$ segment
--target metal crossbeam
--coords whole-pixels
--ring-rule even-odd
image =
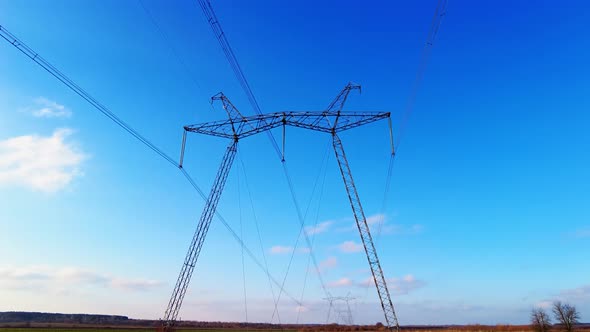
[[[191,125],[183,127],[186,131],[196,133],[226,138],[234,138],[234,128],[240,139],[260,133],[284,125],[302,128],[329,133],[333,131],[340,132],[383,119],[391,117],[389,112],[350,112],[342,113],[335,111],[308,111],[304,112],[278,112],[261,115],[251,116]]]

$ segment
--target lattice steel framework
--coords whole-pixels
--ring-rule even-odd
[[[399,329],[399,324],[397,318],[387,285],[378,257],[360,200],[345,153],[342,143],[339,137],[334,132],[333,137],[333,145],[337,158],[341,173],[359,232],[372,273],[373,279],[377,290],[388,327]]]
[[[338,314],[336,323],[340,318],[347,325],[353,325],[354,321],[350,305],[350,301],[357,299],[349,295],[345,296],[332,296],[330,295],[323,299],[329,302],[329,307],[326,322],[327,325],[330,321],[330,315],[332,309]],[[338,302],[343,302],[346,306],[345,311],[341,310],[338,310],[334,304]]]
[[[227,149],[201,216],[163,319],[161,329],[166,330],[173,329],[199,255],[226,181],[237,150],[238,140],[282,126],[291,126],[329,133],[333,136],[333,146],[349,200],[372,273],[387,324],[390,330],[399,330],[399,325],[369,228],[344,150],[341,140],[337,133],[383,119],[390,119],[390,112],[341,112],[351,90],[360,90],[360,85],[349,83],[337,96],[324,112],[280,112],[244,117],[222,92],[212,97],[212,101],[220,101],[228,116],[227,120],[185,126],[179,167],[182,167],[187,132],[197,133],[231,139],[231,143]],[[283,158],[284,156],[284,133],[283,129]],[[391,136],[391,121],[389,121],[390,129]]]

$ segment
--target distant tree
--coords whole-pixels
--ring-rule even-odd
[[[576,324],[578,324],[580,317],[579,313],[575,307],[569,304],[560,302],[561,301],[557,301],[553,303],[553,307],[552,309],[555,316],[556,321],[563,325],[567,332],[572,332],[574,329]]]
[[[375,325],[376,330],[381,331],[379,330],[383,330],[385,329],[384,325],[380,322],[377,322]]]
[[[531,314],[531,326],[534,331],[539,332],[546,332],[550,330],[551,326],[551,320],[548,314],[541,308],[533,308]]]

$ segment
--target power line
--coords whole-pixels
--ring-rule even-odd
[[[327,144],[325,154],[324,161],[320,167],[320,172],[319,170],[318,177],[320,177],[322,167],[324,171],[318,199],[318,206],[315,217],[314,228],[318,226],[319,217],[321,204],[323,196],[326,177],[327,171],[327,165],[329,158],[329,150],[330,144]],[[308,258],[301,294],[300,300],[302,303],[307,283],[311,260],[311,249],[312,251],[316,236],[317,235],[313,234],[311,243],[310,254]],[[296,324],[298,324],[301,312],[299,309],[297,312]],[[311,203],[311,198],[308,206],[308,210]],[[318,273],[320,272],[318,269]]]
[[[399,127],[399,133],[395,150],[398,151],[400,143],[405,133],[405,129],[410,116],[414,108],[415,103],[418,91],[421,86],[431,53],[442,19],[446,13],[447,0],[438,0],[426,40],[423,47],[421,54],[417,71],[412,85],[410,91],[404,112]]]
[[[244,301],[245,319],[248,323],[248,312],[247,297],[246,276],[244,256],[244,250],[242,246],[241,251],[241,257],[243,285]],[[237,177],[238,201],[239,213],[240,235],[243,240],[244,238],[243,232],[242,209],[241,195],[240,184],[240,173],[238,168]],[[239,164],[238,167],[239,169]]]
[[[247,79],[246,78],[234,52],[225,34],[209,0],[197,0],[204,14],[230,65],[239,83],[247,96],[249,102],[254,110],[258,115],[262,115],[262,111]],[[271,132],[267,130],[267,135],[280,159],[282,160],[282,154],[276,140]]]
[[[74,92],[84,99],[100,112],[153,151],[168,162],[176,167],[178,164],[175,160],[120,118],[65,75],[11,33],[0,25],[0,36],[15,47],[45,70],[64,84]]]
[[[232,69],[237,79],[247,96],[252,107],[259,116],[263,114],[257,100],[254,95],[250,85],[244,74],[242,69],[221,25],[209,0],[197,0],[200,6]],[[304,230],[305,223],[294,190],[293,185],[287,167],[280,149],[271,131],[266,131],[272,145],[282,162],[283,170],[288,183],[292,199],[297,211],[298,218],[301,225],[301,229],[295,245],[297,245],[302,231],[309,247],[312,243]],[[319,272],[317,261],[312,251],[309,251],[314,265]],[[286,274],[283,280],[283,287],[288,274],[293,257],[293,253],[289,262]],[[323,290],[328,294],[320,273],[318,276]],[[277,311],[278,301],[281,298],[282,286],[278,296],[277,304],[275,302],[275,312]]]
[[[205,199],[205,195],[188,174],[176,161],[133,128],[119,118],[107,108],[96,100],[62,73],[0,26],[0,32],[2,37],[63,83],[114,122],[164,159],[180,169],[199,194]],[[198,0],[208,20],[240,84],[246,93],[252,106],[258,114],[262,115],[257,101],[228,41],[214,13],[209,0]],[[420,64],[408,103],[400,131],[400,136],[402,136],[405,124],[412,110],[418,88],[421,82],[433,41],[438,31],[439,26],[446,7],[446,0],[439,0],[427,42],[424,48]],[[295,195],[293,185],[284,162],[283,169],[289,185],[294,204],[303,230],[305,224]],[[215,213],[245,250],[255,259],[242,240],[214,209]],[[271,132],[266,131],[278,155],[282,160],[282,155],[275,139]],[[342,149],[338,138],[334,135],[335,142],[334,147]],[[283,278],[283,283],[280,287],[279,299],[284,290],[283,288],[285,280]],[[313,252],[310,253],[317,270],[317,264]],[[348,170],[342,174],[346,184],[346,175],[350,175]],[[357,198],[351,202],[354,211]],[[353,184],[349,184],[346,189],[354,188]],[[310,241],[305,232],[304,233],[309,246]],[[321,286],[326,290],[320,275]],[[341,157],[346,161],[342,150]],[[365,214],[360,210],[363,219]],[[388,314],[384,307],[386,318]],[[275,305],[275,310],[278,303],[278,299]],[[391,306],[392,314],[394,308]],[[266,273],[270,276],[266,268]],[[349,182],[352,183],[352,177]],[[296,302],[298,300],[291,298]]]
[[[295,193],[293,184],[286,167],[286,163],[282,162],[283,168],[287,180],[293,203],[297,211],[300,226],[297,238],[293,247],[285,275],[283,279],[283,288],[288,276],[301,235],[303,234],[309,249],[309,256],[311,259],[318,274],[318,278],[321,286],[327,296],[328,293],[320,271],[313,249],[313,244],[310,240],[306,230],[305,229],[305,221],[310,205],[306,207],[305,215],[302,215]],[[281,291],[279,291],[278,299],[271,319],[274,318],[275,313],[278,313],[278,305],[281,295]],[[312,197],[316,189],[319,179],[319,172],[312,189]]]
[[[146,5],[143,0],[138,0],[141,7],[150,21],[154,26],[162,39],[166,44],[171,51],[175,58],[183,69],[186,75],[197,89],[204,96],[206,96],[204,89],[195,77],[197,76],[190,68],[186,60],[178,50],[156,18]],[[214,110],[211,104],[212,103],[208,103],[209,107]]]
[[[282,288],[281,284],[272,276],[267,268],[265,268],[252,252],[244,243],[240,237],[231,227],[222,215],[216,210],[215,213],[218,218],[227,229],[237,242],[242,246],[246,253],[253,261],[267,276],[272,282],[281,289],[283,293],[284,293],[296,303],[296,304],[301,305],[301,302]],[[196,187],[196,184],[190,175],[182,167],[181,171],[192,185]]]
[[[185,169],[181,167],[173,158],[142,135],[136,130],[130,126],[79,86],[73,81],[43,58],[23,42],[7,30],[4,26],[0,25],[0,36],[5,40],[16,48],[81,97],[103,114],[158,155],[176,168],[179,169],[186,179],[197,192],[202,199],[206,201],[207,197],[203,191]],[[270,280],[276,285],[280,287],[280,283],[273,278],[268,269],[263,266],[252,252],[244,243],[238,234],[232,228],[217,210],[215,214],[239,245],[243,247],[246,253],[262,271],[266,273]],[[297,304],[302,305],[295,297],[283,290],[284,293]]]
[[[286,163],[282,163],[284,172],[287,179],[293,202],[297,210],[297,214],[306,243],[310,249],[310,255],[315,268],[318,272],[318,278],[320,282],[322,288],[325,293],[328,294],[326,287],[321,274],[317,260],[313,252],[312,248],[312,244],[306,231],[305,230],[305,219],[307,215],[307,210],[304,217],[301,213],[300,209],[295,193],[294,187],[290,176],[289,175],[288,170],[286,166]]]
[[[405,110],[400,121],[399,132],[394,151],[396,153],[391,155],[387,172],[384,194],[381,209],[382,218],[379,222],[375,241],[375,245],[378,246],[384,221],[384,215],[386,208],[390,187],[393,167],[396,155],[399,151],[400,143],[405,133],[405,129],[410,116],[414,108],[415,103],[418,91],[421,86],[425,72],[429,59],[442,19],[446,13],[447,0],[438,0],[426,40],[423,46],[417,71],[410,89],[410,93],[407,100]],[[368,294],[368,286],[364,296],[365,298]]]
[[[260,248],[266,270],[268,270],[268,263],[266,257],[265,251],[260,230],[258,219],[255,211],[254,204],[246,170],[245,165],[242,158],[241,159],[241,154],[238,154],[238,157],[244,177],[245,184],[249,197],[250,204],[253,217],[258,237],[259,243]],[[273,300],[274,305],[276,306],[278,302],[270,278],[268,280],[269,286]],[[277,319],[280,325],[281,323],[281,319],[279,314],[277,312]]]

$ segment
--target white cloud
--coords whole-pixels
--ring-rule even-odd
[[[292,246],[288,246],[276,245],[269,249],[270,254],[288,254],[293,252],[294,248]],[[302,248],[297,248],[296,252],[300,254],[308,254],[311,252],[310,248],[306,247],[300,247]]]
[[[273,254],[282,254],[291,253],[293,250],[293,248],[294,247],[277,245],[270,248],[270,253]]]
[[[295,312],[303,313],[304,312],[308,312],[309,310],[310,309],[305,306],[296,306],[295,308]]]
[[[49,278],[46,272],[46,268],[42,266],[31,266],[26,268],[0,268],[0,280],[20,280],[24,281],[35,280],[44,280]]]
[[[66,267],[53,271],[48,271],[47,275],[56,279],[66,281],[66,282],[88,284],[108,284],[110,279],[106,276],[96,273],[92,271],[78,268],[70,267]]]
[[[413,224],[409,229],[409,231],[413,234],[421,233],[424,229],[424,226],[419,224]]]
[[[513,306],[485,307],[460,301],[432,300],[414,300],[406,302],[400,299],[395,299],[396,309],[400,309],[399,315],[403,314],[404,322],[419,325],[463,324],[478,323],[494,325],[500,322],[509,322],[513,323],[526,322],[529,312],[519,313]],[[238,321],[244,318],[244,305],[243,300],[234,300],[214,298],[196,298],[192,299],[187,297],[184,302],[185,312],[182,320],[221,321]],[[297,318],[301,324],[312,324],[317,325],[318,322],[326,322],[326,315],[329,305],[326,300],[316,299],[309,299],[303,303],[303,307],[310,310],[299,312],[295,304],[287,300],[280,302],[278,306],[281,321],[288,322],[295,322]],[[383,312],[377,296],[367,296],[366,300],[361,299],[365,293],[357,294],[357,300],[350,303],[353,310],[355,324],[369,324],[373,325],[377,322],[383,322]],[[269,313],[274,312],[274,302],[269,293],[267,297],[248,299],[248,320],[269,322]],[[336,311],[347,311],[346,304],[341,301],[335,301],[328,323],[341,322]],[[151,315],[158,315],[160,307],[156,307]],[[272,323],[278,323],[276,316]],[[337,288],[333,290],[346,290]]]
[[[114,288],[130,291],[145,291],[161,286],[162,282],[154,280],[138,279],[126,279],[117,278],[110,280],[110,286]]]
[[[225,299],[220,299],[219,296],[210,298],[189,298],[188,295],[183,303],[186,309],[183,319],[207,321],[242,321],[245,317],[244,304],[243,300]],[[326,320],[326,314],[327,304],[325,300],[306,300],[302,303],[298,305],[291,301],[285,299],[285,301],[280,301],[277,306],[281,321],[286,322],[294,322],[297,320],[302,324],[312,324]],[[269,322],[270,315],[275,309],[273,298],[269,293],[267,297],[248,297],[248,320],[252,322]],[[154,315],[158,314],[161,309],[159,307],[154,310]],[[272,323],[278,323],[276,314]]]
[[[311,251],[311,249],[307,247],[301,247],[303,248],[298,248],[297,251],[298,253],[309,254]]]
[[[387,285],[390,292],[394,294],[401,295],[405,295],[417,289],[424,287],[427,284],[423,281],[415,278],[411,273],[401,278],[393,278],[387,279]],[[373,287],[375,283],[373,277],[371,276],[362,281],[358,285],[362,287]]]
[[[51,136],[26,135],[0,140],[0,185],[18,185],[45,192],[55,192],[64,188],[76,177],[82,175],[79,166],[88,156],[81,152],[71,143],[65,141],[74,132],[69,128],[55,129]]]
[[[577,230],[573,233],[574,237],[579,238],[590,238],[590,227],[588,228],[582,228]]]
[[[555,301],[560,301],[572,304],[577,307],[579,307],[581,312],[584,312],[584,309],[590,308],[590,284],[586,284],[573,288],[564,289],[557,291],[551,295],[544,298],[535,303],[535,307],[547,310],[551,310]]]
[[[383,214],[376,214],[366,218],[366,220],[367,224],[372,225],[385,222],[385,215]]]
[[[93,287],[116,289],[131,291],[148,291],[164,284],[159,281],[139,278],[131,279],[116,277],[110,275],[76,267],[70,267],[56,268],[48,266],[28,266],[26,267],[8,267],[0,268],[0,287],[5,287],[9,289],[22,289],[39,291],[42,290],[52,290],[57,293],[67,288],[88,286]]]
[[[418,224],[411,225],[395,224],[384,224],[375,227],[371,227],[372,234],[391,235],[415,235],[423,232],[425,226]]]
[[[363,245],[355,242],[353,241],[346,241],[336,247],[342,252],[347,253],[352,253],[361,252],[363,249]]]
[[[536,307],[547,310],[548,308],[549,310],[552,306],[553,301],[540,301],[534,306]]]
[[[583,301],[590,300],[590,284],[586,285],[585,285],[575,288],[567,289],[560,291],[559,296],[559,297],[565,299],[563,300],[578,301],[582,300]]]
[[[319,234],[327,231],[333,223],[332,221],[327,221],[319,223],[315,226],[307,226],[305,229],[306,234],[309,235]]]
[[[366,221],[370,228],[371,233],[375,235],[379,234],[384,235],[389,235],[393,234],[398,235],[413,235],[421,233],[424,229],[424,226],[419,224],[408,225],[400,224],[391,224],[387,222],[388,220],[387,215],[379,213],[366,217]],[[347,227],[341,227],[335,230],[339,232],[344,232],[357,231],[358,229],[356,222]]]
[[[328,287],[333,288],[350,286],[353,285],[353,281],[349,278],[344,277],[334,281],[328,283],[327,286]]]
[[[407,294],[413,291],[426,286],[426,282],[422,280],[416,279],[413,275],[409,274],[401,278],[392,278],[387,281],[394,293],[401,294]]]
[[[563,289],[556,292],[552,295],[544,298],[536,303],[535,306],[536,307],[548,310],[552,308],[554,302],[557,301],[567,302],[584,307],[584,308],[590,305],[590,284],[586,284],[573,288]]]
[[[324,260],[320,262],[318,267],[320,271],[323,271],[334,268],[338,265],[338,262],[336,257],[331,256]]]
[[[43,97],[39,97],[34,100],[35,106],[28,109],[28,110],[33,116],[38,117],[54,118],[57,117],[69,117],[73,114],[69,109],[64,106],[53,101]]]

